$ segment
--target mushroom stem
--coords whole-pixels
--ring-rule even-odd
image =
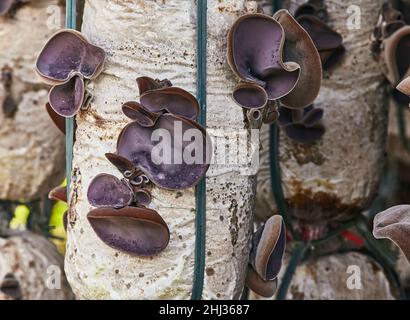
[[[248,111],[247,109],[246,115],[251,129],[257,129],[261,128],[263,122],[263,118],[261,110],[257,109],[249,109]]]

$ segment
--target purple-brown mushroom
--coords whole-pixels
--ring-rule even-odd
[[[54,188],[49,192],[48,197],[51,200],[57,201],[61,201],[67,203],[67,188],[64,186],[59,186]]]
[[[273,18],[279,22],[283,28],[285,36],[285,42],[283,54],[284,59],[292,61],[300,66],[300,77],[294,89],[287,95],[281,99],[281,103],[285,106],[292,109],[302,109],[312,104],[318,95],[321,86],[322,76],[322,66],[319,54],[310,36],[300,24],[291,16],[287,10],[281,10],[276,12]]]
[[[388,209],[382,212],[377,214],[374,219],[373,235],[378,239],[389,239],[395,243],[402,251],[405,255],[410,264],[410,205],[400,205]]]
[[[282,216],[276,215],[268,219],[264,225],[255,232],[252,241],[252,247],[250,255],[250,264],[263,281],[271,281],[276,278],[280,270],[286,243],[286,231]]]
[[[137,82],[140,96],[148,91],[155,90],[172,86],[172,82],[167,79],[161,80],[157,79],[153,79],[149,77],[144,76],[142,77],[137,78]]]
[[[195,185],[200,181],[205,174],[209,166],[210,156],[210,143],[204,129],[194,121],[171,114],[162,114],[151,128],[142,126],[136,121],[129,123],[122,131],[119,136],[117,143],[117,155],[127,159],[137,168],[143,171],[150,180],[159,187],[172,190],[186,189]]]
[[[9,273],[4,276],[4,277],[0,282],[0,292],[8,297],[7,298],[7,299],[16,300],[21,300],[22,298],[22,294],[21,287],[19,282],[16,278],[14,274]]]
[[[269,100],[277,100],[289,94],[295,87],[299,79],[300,73],[300,67],[297,63],[291,62],[283,62],[283,48],[285,41],[285,35],[281,24],[271,17],[263,14],[246,14],[237,19],[231,28],[228,35],[228,62],[233,72],[243,81],[256,84],[264,88],[267,94]]]
[[[65,135],[66,134],[65,127],[65,118],[60,115],[56,113],[49,103],[48,104],[47,102],[45,107],[48,114],[51,119],[56,127]]]
[[[310,36],[319,53],[323,69],[330,70],[339,63],[344,56],[345,52],[345,48],[343,44],[343,39],[341,35],[330,27],[327,23],[328,17],[327,10],[323,0],[311,0],[297,8],[295,14],[295,18],[298,22]]]
[[[292,110],[282,106],[279,110],[280,110],[279,124],[287,136],[291,139],[299,143],[306,144],[311,144],[321,139],[325,132],[325,128],[321,122],[323,115],[323,109],[316,108],[312,105],[302,110]]]
[[[267,298],[268,298],[272,297],[275,293],[277,289],[278,285],[278,280],[276,277],[274,280],[268,281],[264,281],[256,272],[253,268],[252,266],[248,266],[246,278],[246,286],[254,292],[260,296]]]
[[[408,96],[410,96],[410,76],[401,81],[397,87],[397,90],[404,94]]]
[[[166,87],[146,92],[140,96],[140,104],[148,111],[154,113],[169,113],[187,118],[193,120],[197,118],[199,111],[199,105],[197,99],[191,94],[185,90],[177,87]]]
[[[114,176],[109,174],[99,174],[91,181],[88,188],[87,197],[90,204],[95,207],[104,207],[121,208],[130,205],[134,200],[134,193],[132,189],[126,181],[121,180]]]
[[[168,244],[170,236],[169,230],[167,225],[160,215],[155,211],[147,208],[139,207],[125,207],[121,209],[107,208],[100,208],[90,211],[87,216],[91,226],[99,238],[106,244],[114,249],[133,255],[140,256],[151,256],[159,253],[165,249]]]
[[[87,39],[80,33],[74,30],[62,30],[53,35],[43,48],[36,62],[36,70],[41,79],[46,83],[54,86],[50,92],[49,100],[51,106],[57,114],[66,117],[74,116],[87,100],[84,81],[94,79],[101,73],[105,59],[105,54],[104,50],[89,43]]]

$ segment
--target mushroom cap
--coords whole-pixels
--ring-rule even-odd
[[[54,110],[49,103],[46,103],[46,109],[49,115],[49,116],[55,125],[64,135],[66,134],[65,127],[65,117],[63,117],[54,111]]]
[[[152,195],[149,191],[145,189],[140,188],[135,190],[134,189],[135,195],[135,202],[140,206],[147,206],[151,203],[152,199]]]
[[[146,127],[152,127],[158,119],[161,113],[157,113],[149,111],[145,108],[139,103],[134,101],[130,101],[123,104],[122,109],[123,113],[129,118],[138,122],[141,126]]]
[[[52,87],[49,93],[49,103],[53,110],[59,115],[63,117],[71,117],[75,115],[80,109],[84,103],[85,89],[84,82],[82,78],[78,76],[75,76],[68,81],[69,82]]]
[[[15,0],[1,0],[0,3],[0,16],[7,14],[14,4],[15,2]]]
[[[90,182],[87,193],[87,197],[90,204],[95,207],[104,207],[121,208],[129,205],[134,199],[134,195],[133,191],[127,182],[123,181],[112,175],[108,174],[99,174]]]
[[[54,188],[49,192],[48,197],[50,200],[61,201],[67,203],[67,187],[65,186],[58,186]]]
[[[255,13],[257,14],[246,14],[237,19],[229,31],[228,38],[228,63],[235,74],[242,80],[248,82],[252,82],[264,87],[270,100],[276,100],[285,96],[294,89],[299,79],[300,67],[296,62],[283,62],[282,58],[283,48],[285,40],[284,31],[282,27],[276,20],[269,16]]]
[[[162,88],[167,87],[171,87],[172,83],[167,79],[162,80],[154,79],[144,76],[142,77],[137,78],[137,82],[140,96],[145,93],[145,92]]]
[[[264,281],[253,268],[253,267],[249,265],[247,270],[246,281],[246,286],[254,292],[259,295],[266,298],[269,298],[273,296],[277,290],[278,282],[277,277],[273,280],[269,281]]]
[[[373,235],[374,235],[376,239],[388,239],[394,242],[402,251],[405,255],[410,264],[410,205],[400,205],[388,209],[384,211],[377,214],[374,219]]]
[[[36,64],[36,71],[43,81],[51,85],[55,85],[64,83],[70,80],[74,75],[79,74],[86,79],[92,79],[98,76],[102,70],[105,59],[105,54],[104,50],[96,46],[90,44],[86,38],[80,32],[70,29],[65,29],[54,34],[47,42],[37,59]]]
[[[22,299],[23,295],[21,289],[19,281],[17,279],[14,274],[9,273],[4,276],[4,277],[0,282],[0,292],[7,296],[7,299],[18,300]]]
[[[167,112],[176,115],[182,116],[189,119],[194,120],[197,118],[199,111],[199,104],[196,98],[191,94],[185,90],[177,87],[167,87],[149,91],[148,91],[140,96],[140,104],[147,110],[154,113],[160,113]]]
[[[396,86],[399,82],[401,80],[408,74],[410,65],[410,56],[408,52],[408,49],[410,45],[410,26],[406,26],[401,28],[395,32],[388,38],[384,40],[385,45],[384,50],[384,60],[386,67],[386,76],[392,85]]]
[[[330,27],[324,22],[318,18],[314,16],[308,15],[302,15],[297,18],[297,22],[304,28],[311,38],[313,42],[319,53],[323,69],[329,69],[335,65],[342,58],[345,53],[345,49],[343,45],[343,37],[337,32]]]
[[[117,143],[117,154],[127,159],[133,163],[135,167],[142,170],[153,183],[165,189],[174,190],[185,189],[196,185],[202,178],[208,169],[211,154],[209,137],[206,134],[204,129],[192,120],[170,114],[165,114],[160,116],[154,126],[150,127],[144,127],[135,121],[128,124],[122,131],[119,136]],[[187,154],[191,155],[194,150],[195,155],[193,163],[187,163],[184,158]],[[194,137],[194,141],[184,141],[183,136],[186,134]],[[158,134],[158,141],[153,141],[152,137],[153,133]]]
[[[87,216],[91,226],[97,235],[104,243],[113,248],[132,255],[143,256],[151,256],[157,254],[166,248],[169,242],[170,235],[169,230],[167,225],[160,215],[155,211],[147,208],[139,207],[125,207],[121,209],[105,208],[95,209],[89,212]]]
[[[277,276],[280,270],[286,243],[286,234],[284,222],[282,217],[278,215],[275,215],[266,221],[265,225],[258,229],[254,235],[252,241],[253,245],[250,256],[250,262],[257,274],[265,281],[274,280]]]
[[[233,92],[233,98],[236,103],[243,108],[248,109],[260,109],[265,107],[268,101],[268,97],[266,92],[263,87],[253,83],[245,82],[240,84],[236,86]]]
[[[282,26],[285,34],[284,59],[293,61],[300,66],[300,73],[299,80],[293,90],[280,100],[282,103],[289,108],[299,109],[304,108],[312,104],[318,95],[320,90],[322,78],[322,66],[319,54],[310,36],[296,20],[291,16],[287,10],[281,10],[275,13],[274,17]]]
[[[125,176],[129,175],[130,178],[132,176],[131,175],[135,173],[136,169],[135,165],[132,162],[125,158],[113,153],[106,153],[105,156],[110,162],[112,164]]]

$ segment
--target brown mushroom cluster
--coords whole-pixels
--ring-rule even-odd
[[[193,187],[204,177],[209,166],[211,149],[209,139],[204,128],[195,121],[199,112],[199,105],[195,97],[185,90],[173,86],[169,80],[155,80],[148,77],[137,78],[141,102],[130,101],[123,104],[122,112],[133,121],[125,126],[118,137],[116,153],[106,153],[107,160],[117,168],[123,176],[122,180],[110,174],[98,174],[89,184],[87,195],[90,205],[95,208],[88,213],[88,220],[99,238],[110,247],[132,255],[143,256],[150,256],[161,252],[168,245],[170,234],[167,224],[155,210],[147,208],[152,199],[150,189],[153,185],[168,190],[180,190]],[[158,162],[154,150],[158,145],[158,141],[153,138],[158,129],[171,137],[166,143],[172,156],[164,158],[170,161]],[[187,153],[192,154],[196,161],[191,162],[184,159],[177,161],[178,156]],[[195,140],[185,141],[182,136],[191,132]]]
[[[280,10],[272,17],[262,14],[248,14],[239,18],[230,29],[228,37],[228,62],[232,70],[241,81],[233,91],[233,100],[246,111],[248,121],[253,128],[260,128],[262,123],[269,124],[274,122],[279,118],[278,106],[289,109],[296,116],[303,115],[303,110],[311,105],[319,93],[322,77],[322,65],[320,55],[308,33],[287,10]],[[292,137],[299,135],[301,126],[297,124],[286,127],[285,133]],[[317,121],[313,125],[318,126]]]
[[[37,58],[36,65],[36,71],[40,78],[46,83],[53,86],[49,93],[49,102],[46,107],[48,113],[56,125],[61,131],[65,132],[64,118],[73,117],[81,109],[86,109],[92,97],[86,89],[86,82],[93,80],[102,72],[105,60],[105,54],[104,50],[91,44],[80,32],[70,29],[66,29],[56,33],[49,39]]]

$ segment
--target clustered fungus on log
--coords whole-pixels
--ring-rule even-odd
[[[32,0],[1,0],[0,3],[0,17],[2,16],[6,16],[10,17],[14,16],[15,13],[18,8],[23,5],[31,1]]]
[[[277,277],[281,269],[283,256],[285,251],[286,241],[286,232],[285,225],[281,216],[275,215],[268,219],[265,224],[258,229],[253,236],[252,242],[252,246],[250,254],[250,263],[248,270],[246,281],[247,287],[261,296],[266,297],[270,297],[275,294],[277,287]]]
[[[42,50],[36,62],[36,69],[37,73],[44,82],[53,86],[49,93],[49,105],[47,109],[51,117],[61,131],[62,130],[60,117],[72,117],[82,108],[86,108],[91,98],[85,88],[86,82],[95,79],[101,72],[103,68],[105,59],[105,54],[104,50],[89,43],[88,41],[81,33],[74,30],[62,30],[53,35],[48,41]]]
[[[241,17],[236,21],[230,30],[228,37],[228,62],[232,70],[241,81],[234,90],[233,95],[235,102],[245,110],[251,127],[260,128],[262,123],[269,124],[274,122],[279,118],[278,105],[286,113],[288,108],[294,119],[285,126],[285,132],[293,139],[307,136],[307,142],[302,138],[302,142],[308,143],[321,137],[324,132],[323,126],[319,123],[321,119],[316,120],[316,116],[324,113],[313,110],[315,120],[313,124],[309,121],[304,125],[298,120],[308,113],[303,110],[310,106],[314,101],[319,93],[322,76],[321,58],[310,36],[298,22],[291,16],[287,10],[280,10],[272,17],[262,14],[248,14]],[[309,127],[311,124],[314,128]]]
[[[89,184],[87,196],[89,203],[95,208],[88,213],[88,219],[93,229],[101,240],[109,246],[130,254],[140,256],[152,256],[163,250],[168,244],[170,236],[167,224],[157,212],[148,208],[152,197],[149,189],[152,185],[169,190],[180,190],[194,187],[205,175],[210,163],[210,144],[205,129],[195,121],[199,112],[199,105],[195,97],[183,89],[175,87],[167,80],[160,81],[145,77],[137,78],[140,95],[140,102],[130,101],[123,104],[122,112],[133,121],[124,127],[118,137],[116,153],[107,153],[106,157],[123,175],[123,180],[108,174],[98,174]],[[170,138],[162,143],[171,148],[168,150],[161,149],[163,159],[155,150],[160,144],[153,138],[159,129]],[[190,155],[190,159],[186,159],[186,154]],[[184,138],[190,133],[189,139]]]

